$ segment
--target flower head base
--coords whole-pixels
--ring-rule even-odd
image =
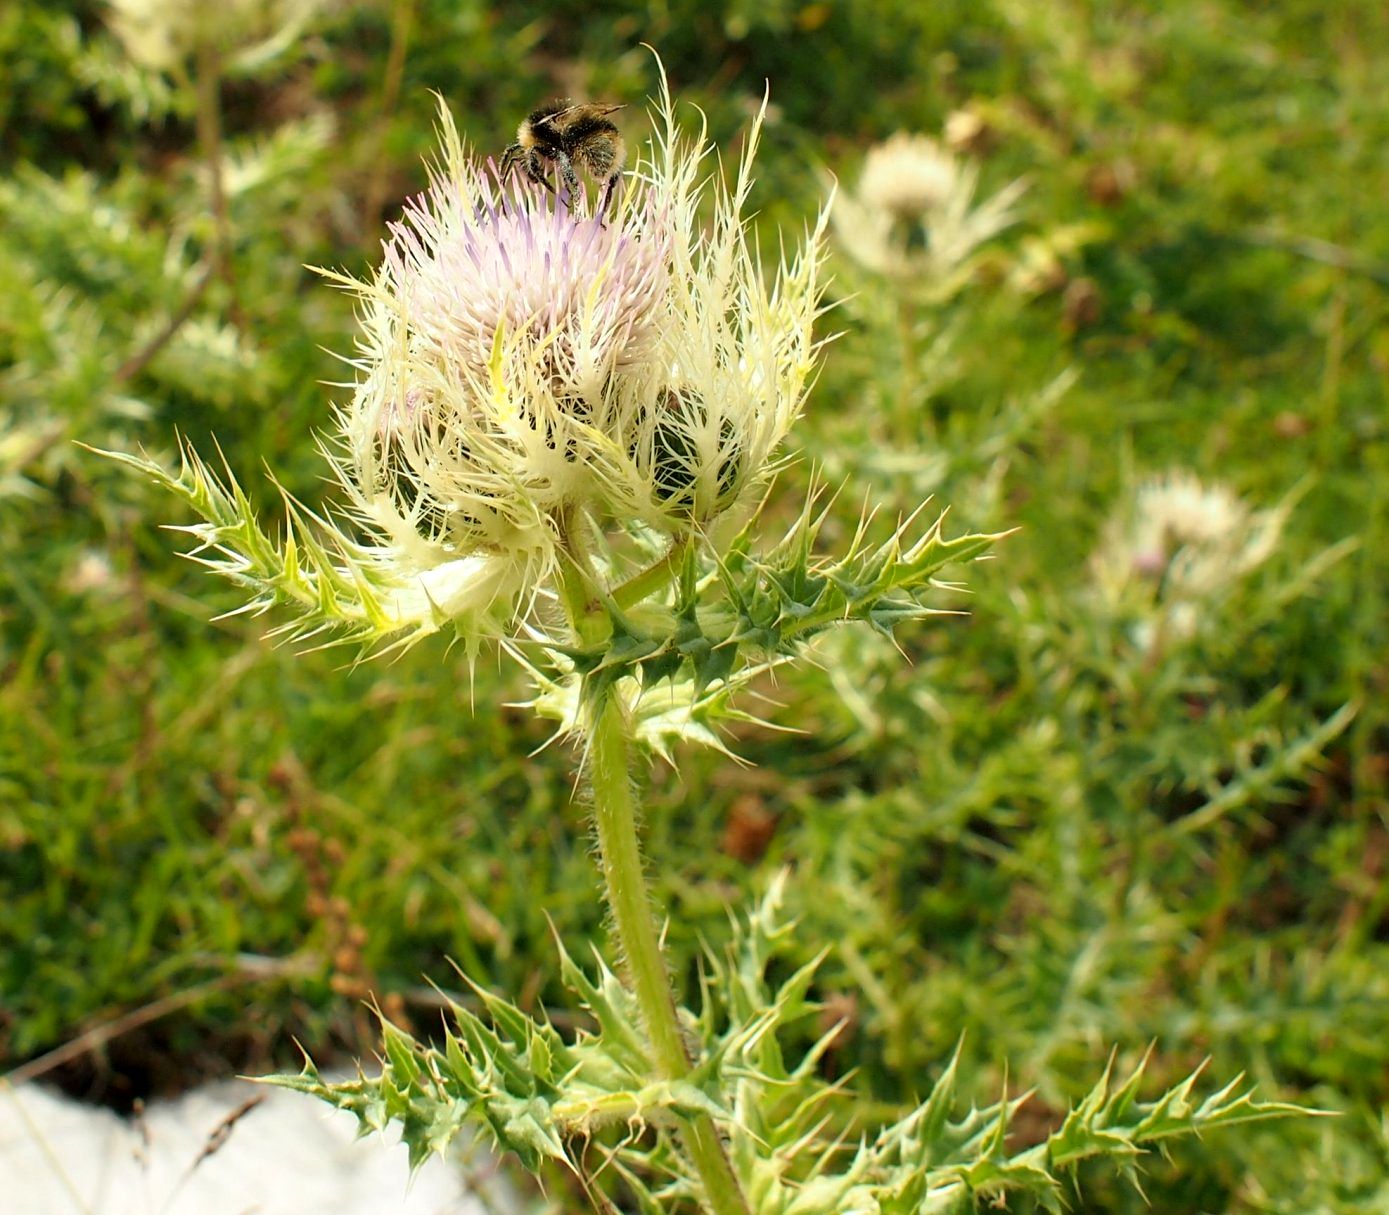
[[[979,170],[927,136],[899,132],[867,153],[856,191],[838,193],[833,212],[837,236],[845,251],[858,263],[874,273],[903,280],[920,280],[935,290],[958,274],[978,247],[1014,221],[1013,206],[1025,187],[1016,181],[980,205],[973,205]]]

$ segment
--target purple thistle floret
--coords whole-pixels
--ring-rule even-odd
[[[644,193],[608,220],[584,214],[568,200],[528,183],[504,182],[490,160],[485,169],[473,169],[470,180],[437,181],[427,193],[410,201],[385,246],[384,279],[393,290],[410,333],[411,356],[461,370],[484,386],[499,332],[513,363],[531,359],[539,348],[557,399],[584,401],[592,411],[608,378],[651,357],[668,280],[669,227]]]

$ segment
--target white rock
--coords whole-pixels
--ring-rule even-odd
[[[489,1208],[466,1192],[459,1170],[434,1157],[411,1179],[405,1147],[378,1135],[356,1140],[356,1119],[306,1096],[243,1082],[228,1082],[193,1091],[174,1101],[152,1104],[142,1119],[124,1119],[109,1110],[84,1105],[34,1085],[0,1086],[0,1211],[7,1215],[441,1215],[489,1215]],[[249,1100],[263,1099],[232,1125],[222,1146],[204,1155],[225,1119]]]

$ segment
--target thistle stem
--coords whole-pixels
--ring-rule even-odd
[[[683,558],[691,539],[686,534],[673,540],[667,552],[655,562],[612,590],[611,597],[618,607],[624,609],[632,607],[669,581],[672,573]]]
[[[385,68],[373,142],[373,170],[365,188],[362,218],[363,232],[374,232],[380,226],[383,201],[387,190],[387,169],[391,160],[384,154],[390,120],[398,105],[409,43],[414,22],[415,0],[394,0],[391,11],[389,51]]]
[[[637,808],[631,782],[631,740],[625,711],[610,690],[600,694],[593,711],[588,768],[603,876],[630,983],[638,1002],[658,1068],[667,1079],[681,1079],[691,1071],[691,1062],[684,1043],[647,888],[637,831]],[[710,1117],[701,1113],[683,1120],[682,1142],[703,1186],[708,1209],[715,1215],[749,1215],[749,1208]]]
[[[231,254],[231,223],[225,188],[223,162],[223,133],[221,103],[221,64],[217,49],[212,43],[202,40],[197,47],[195,69],[196,105],[196,128],[208,176],[209,202],[214,227],[213,261],[229,292],[233,319],[240,326],[240,311]]]

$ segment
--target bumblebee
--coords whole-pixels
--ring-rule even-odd
[[[592,103],[574,103],[568,99],[557,99],[533,111],[518,127],[516,141],[504,150],[500,166],[503,176],[519,166],[529,179],[555,192],[549,173],[556,170],[572,201],[579,194],[578,168],[582,168],[591,180],[604,188],[597,214],[604,214],[619,184],[625,157],[625,144],[617,127],[606,117],[623,106]]]

